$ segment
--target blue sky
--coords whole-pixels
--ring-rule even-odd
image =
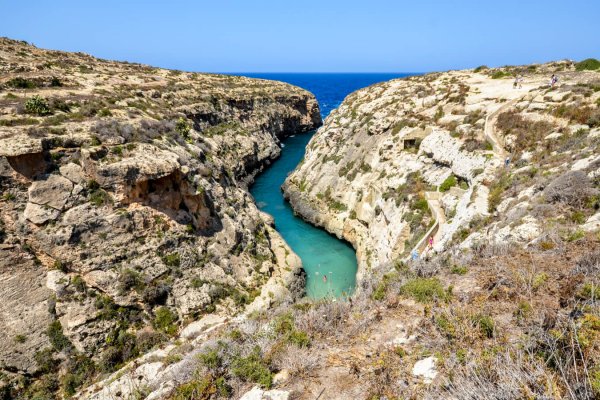
[[[579,59],[590,57],[600,58],[600,0],[504,0],[500,1],[470,0],[362,1],[348,0],[320,1],[250,0],[174,1],[142,0],[67,1],[63,0],[0,0],[0,35],[29,41],[40,47],[73,51],[82,51],[104,58],[141,62],[163,67],[212,72],[422,72],[473,67],[483,64],[492,66],[538,62],[564,58]]]

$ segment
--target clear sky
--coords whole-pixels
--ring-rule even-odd
[[[157,66],[195,71],[224,72],[420,72],[474,67],[483,64],[493,66],[539,62],[565,58],[580,59],[591,57],[600,58],[600,0],[412,0],[332,0],[212,0],[208,1],[176,0],[71,0],[0,0],[0,35],[32,42],[39,47],[84,52],[103,58],[141,62]]]

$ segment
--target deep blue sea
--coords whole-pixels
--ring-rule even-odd
[[[294,251],[302,259],[303,267],[307,274],[307,295],[312,298],[321,298],[331,296],[340,297],[351,293],[355,287],[357,266],[356,256],[353,248],[345,242],[319,228],[312,226],[296,216],[290,206],[284,199],[280,188],[288,174],[293,171],[304,156],[306,146],[314,132],[288,137],[284,142],[281,157],[257,177],[250,190],[260,208],[274,217],[276,228]],[[339,105],[347,95],[359,89],[380,82],[414,74],[330,73],[254,73],[250,74],[235,74],[258,78],[283,81],[303,88],[313,93],[318,100],[323,118]]]

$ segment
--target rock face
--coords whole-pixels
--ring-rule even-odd
[[[558,171],[584,169],[592,178],[598,159],[589,126],[582,126],[576,121],[587,118],[598,125],[597,103],[599,95],[593,88],[598,79],[597,73],[575,72],[572,65],[558,63],[539,66],[529,71],[523,89],[514,89],[507,79],[492,79],[492,72],[453,71],[389,81],[360,90],[348,96],[337,110],[333,111],[308,145],[304,160],[285,182],[283,190],[296,211],[306,219],[349,241],[356,248],[359,262],[359,278],[370,268],[407,258],[412,250],[421,255],[428,250],[428,237],[433,238],[433,251],[441,251],[459,236],[463,238],[471,228],[494,212],[506,181],[498,181],[507,157],[509,173],[535,175],[538,169],[531,166],[543,157],[544,147],[555,149],[551,159]],[[534,216],[519,222],[524,215],[513,213],[510,217],[493,225],[480,239],[488,238],[499,243],[516,242],[525,243],[542,234]],[[557,89],[547,88],[545,75],[561,70],[563,86]],[[562,152],[566,143],[573,147],[578,137],[583,147],[569,161]],[[586,109],[586,115],[574,116],[576,108]],[[529,182],[529,189],[536,193],[534,182]],[[516,168],[529,166],[529,173]],[[511,232],[514,225],[521,225],[517,232]]]
[[[295,281],[301,278],[300,262],[270,225],[272,221],[258,210],[245,187],[256,173],[280,154],[279,140],[287,135],[313,130],[321,123],[318,105],[311,93],[284,83],[230,76],[208,75],[164,70],[141,65],[99,60],[86,55],[42,50],[20,42],[0,38],[0,191],[4,194],[0,203],[0,367],[12,374],[45,372],[39,354],[48,347],[53,360],[79,355],[91,358],[107,371],[150,348],[142,343],[144,337],[159,341],[176,332],[180,324],[207,313],[230,314],[252,304],[263,305],[299,295]],[[138,343],[124,344],[132,338]]]

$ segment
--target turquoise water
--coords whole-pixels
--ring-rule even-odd
[[[357,266],[355,251],[350,245],[321,229],[308,224],[295,215],[289,204],[284,199],[280,188],[289,173],[294,170],[304,155],[306,146],[314,132],[289,137],[284,140],[281,157],[256,178],[250,190],[259,208],[273,216],[275,221],[275,227],[293,250],[300,257],[307,276],[306,294],[311,298],[338,297],[350,294],[355,287]],[[239,74],[247,76],[284,81],[304,88],[314,93],[320,105],[324,118],[334,108],[340,104],[345,96],[358,89],[379,82],[409,75],[407,74]]]

